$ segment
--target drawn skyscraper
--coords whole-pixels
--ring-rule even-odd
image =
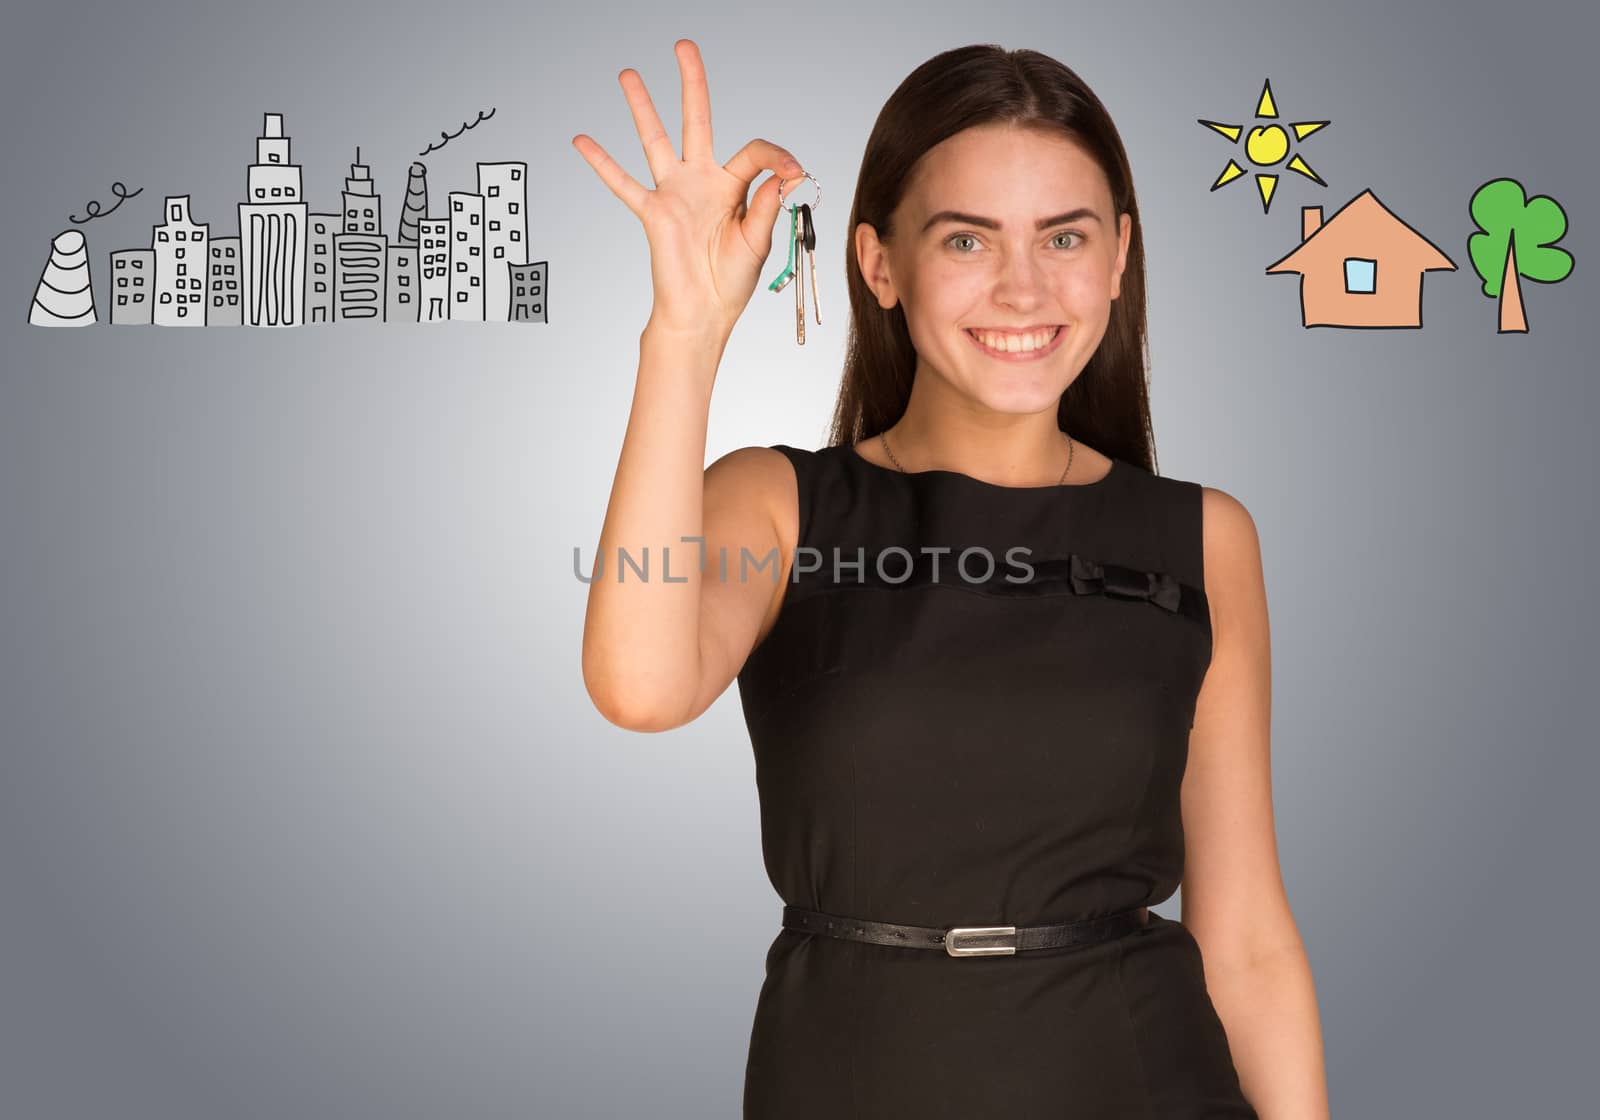
[[[427,170],[425,165],[418,161],[412,163],[409,173],[403,210],[400,221],[397,244],[416,246],[419,240],[419,222],[428,216]]]
[[[491,163],[478,162],[478,193],[483,196],[484,222],[484,303],[483,318],[487,321],[508,322],[511,312],[511,285],[509,265],[526,263],[527,244],[526,186],[527,166],[525,162],[507,161]]]
[[[334,237],[336,266],[336,319],[384,319],[387,252],[387,238],[381,232],[381,200],[376,193],[369,166],[360,163],[359,147],[343,193],[343,230]]]
[[[205,280],[209,259],[209,224],[195,223],[190,216],[190,195],[165,197],[164,223],[153,227],[155,302],[152,309],[154,326],[204,326],[206,322]]]
[[[98,321],[93,295],[86,240],[81,230],[65,230],[52,239],[50,255],[38,281],[29,313],[29,324],[52,326],[74,326],[93,325]]]
[[[240,260],[245,299],[242,317],[243,324],[262,326],[299,326],[304,320],[306,235],[308,207],[303,198],[301,168],[290,161],[290,141],[283,133],[282,114],[265,113],[263,135],[257,138],[256,160],[247,171],[247,200],[239,204]]]
[[[421,277],[419,318],[421,322],[447,321],[449,317],[449,288],[450,222],[448,218],[424,218],[419,221],[421,244],[420,273]]]
[[[240,277],[240,236],[211,238],[209,245],[210,266],[206,286],[210,295],[207,316],[207,326],[242,325],[242,306]]]
[[[110,254],[113,271],[113,302],[111,324],[116,325],[150,325],[152,321],[152,297],[155,250],[147,248],[132,248],[114,251]]]
[[[334,287],[335,236],[344,227],[342,214],[312,212],[308,218],[308,261],[306,303],[306,318],[309,323],[330,322],[334,319],[335,298]]]
[[[485,270],[483,217],[485,200],[481,194],[457,191],[448,193],[450,232],[449,263],[449,316],[452,321],[485,321],[485,309],[483,279]]]

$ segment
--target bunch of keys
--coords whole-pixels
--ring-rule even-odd
[[[797,344],[805,344],[805,317],[804,284],[798,281],[798,273],[803,266],[809,274],[816,321],[820,326],[820,302],[817,296],[813,256],[816,240],[812,219],[813,206],[820,209],[820,183],[808,171],[801,174],[816,186],[817,197],[814,204],[789,205],[791,220],[788,261],[785,268],[769,285],[769,291],[778,292],[795,280]],[[780,179],[779,193],[780,207],[783,197],[784,179]]]

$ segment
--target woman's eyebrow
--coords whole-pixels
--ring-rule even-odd
[[[943,210],[932,215],[923,227],[922,233],[942,222],[952,222],[972,225],[995,230],[1002,228],[997,220],[950,210]],[[1041,220],[1036,223],[1036,229],[1040,230],[1085,218],[1100,222],[1100,215],[1091,208],[1083,207]]]

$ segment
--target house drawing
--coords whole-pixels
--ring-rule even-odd
[[[1324,222],[1320,206],[1302,206],[1301,242],[1292,251],[1265,269],[1266,274],[1298,273],[1301,278],[1302,327],[1327,326],[1371,329],[1421,327],[1422,282],[1425,271],[1456,270],[1456,264],[1436,246],[1394,214],[1368,188],[1353,198]]]

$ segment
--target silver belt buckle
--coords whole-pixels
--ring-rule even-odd
[[[1016,926],[994,926],[990,927],[955,927],[946,931],[944,941],[948,955],[955,957],[998,955],[1014,955],[1016,951]],[[1000,944],[958,944],[973,939],[993,942],[997,939],[1007,939]]]

